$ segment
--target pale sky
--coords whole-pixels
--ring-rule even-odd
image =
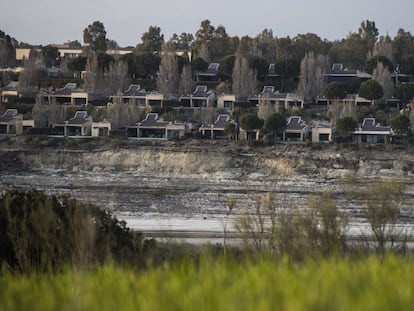
[[[95,20],[102,21],[107,32],[107,38],[117,41],[120,46],[134,46],[140,42],[141,35],[148,30],[148,26],[159,26],[167,41],[173,33],[179,34],[183,32],[195,34],[202,20],[209,19],[214,28],[222,24],[230,36],[255,36],[265,28],[272,29],[276,37],[294,36],[298,34],[313,33],[324,39],[333,40],[345,38],[349,32],[356,32],[363,20],[374,21],[381,35],[395,36],[399,27],[414,34],[414,0],[391,0],[387,1],[371,0],[282,0],[221,0],[210,0],[206,1],[194,0],[28,0],[0,0],[0,30],[22,42],[44,45],[78,40],[83,44],[82,31]]]

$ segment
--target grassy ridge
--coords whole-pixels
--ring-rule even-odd
[[[414,262],[410,260],[391,256],[382,261],[375,257],[356,260],[333,259],[308,262],[301,266],[284,261],[277,262],[266,260],[244,264],[221,260],[202,259],[199,265],[190,262],[150,269],[144,272],[134,271],[107,265],[88,272],[83,272],[70,270],[60,274],[43,274],[30,276],[5,274],[0,277],[0,310],[158,310],[359,310],[411,310],[414,302]]]

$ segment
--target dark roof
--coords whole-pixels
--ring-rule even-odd
[[[18,86],[19,86],[19,82],[13,81],[11,82],[9,82],[2,90],[6,91],[10,91],[17,90]]]
[[[75,116],[68,121],[67,124],[82,124],[88,121],[89,121],[88,114],[87,116],[87,111],[76,111]]]
[[[192,95],[194,96],[192,97],[207,97],[209,96],[207,86],[203,85],[198,85]]]
[[[159,119],[158,114],[159,113],[148,113],[145,119],[140,122],[139,121],[139,126],[142,127],[165,127],[171,122],[164,121]]]
[[[13,120],[18,116],[18,112],[17,109],[7,109],[3,115],[1,116],[0,117],[0,122],[8,122]]]
[[[146,93],[145,89],[141,89],[141,86],[138,84],[131,84],[127,90],[123,93],[123,96],[139,96],[146,95]]]
[[[213,125],[214,128],[224,128],[226,124],[230,121],[230,116],[226,114],[220,114],[217,118]]]
[[[274,64],[269,64],[268,71],[267,75],[270,76],[277,76],[278,74],[276,72],[276,65]]]
[[[301,119],[301,117],[297,116],[290,116],[288,120],[286,130],[295,131],[299,131],[303,130],[306,126],[306,125]]]
[[[343,64],[339,63],[334,63],[332,66],[331,72],[333,73],[336,72],[341,72],[343,69]]]
[[[220,130],[224,128],[226,124],[228,124],[230,121],[230,116],[226,114],[220,114],[214,123],[209,125],[204,125],[204,124],[199,128],[202,129],[218,129]]]
[[[55,90],[57,91],[52,92],[53,95],[71,95],[74,91],[78,91],[79,90],[76,83],[67,83],[63,88],[59,89]]]
[[[212,73],[218,74],[216,73],[218,73],[220,64],[218,63],[210,63],[208,67],[207,72]]]
[[[207,71],[203,71],[198,73],[198,75],[207,76],[214,76],[218,75],[219,71],[219,68],[220,64],[218,63],[210,63],[208,67]]]
[[[363,131],[369,132],[376,131],[384,132],[388,132],[392,129],[388,126],[381,126],[378,122],[377,124],[375,118],[365,118],[362,123],[360,130]]]
[[[269,93],[274,93],[275,89],[274,91],[274,86],[263,86],[262,94]]]

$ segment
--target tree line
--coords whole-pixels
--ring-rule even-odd
[[[326,70],[327,65],[340,62],[346,68],[365,70],[372,74],[379,62],[390,72],[397,70],[403,74],[414,75],[414,36],[400,28],[395,36],[380,36],[374,21],[363,21],[357,31],[349,33],[346,38],[334,41],[323,39],[314,33],[299,34],[294,37],[276,37],[271,29],[265,29],[255,37],[245,36],[230,36],[223,25],[215,27],[208,19],[202,21],[199,28],[194,35],[190,33],[173,34],[169,40],[165,40],[160,27],[151,26],[142,35],[133,52],[118,60],[126,64],[125,74],[132,80],[149,80],[147,88],[154,89],[160,86],[154,83],[165,53],[177,50],[191,52],[191,60],[187,53],[176,57],[177,72],[171,72],[177,79],[188,69],[184,66],[189,64],[193,72],[205,70],[209,62],[219,62],[221,81],[235,80],[232,72],[242,70],[236,66],[247,67],[242,74],[244,78],[251,69],[259,81],[267,72],[269,64],[275,64],[276,73],[282,77],[280,90],[290,92],[297,88],[303,92],[304,58],[314,56],[318,70]],[[109,68],[110,63],[116,62],[113,58],[105,54],[109,48],[119,47],[116,41],[107,38],[104,24],[98,20],[83,29],[84,55],[69,61],[66,65],[71,71],[78,72],[85,70],[88,62],[90,67],[95,60],[90,60],[90,55],[97,55],[99,70],[103,72]],[[1,67],[13,65],[14,49],[19,45],[18,41],[0,32],[0,43]],[[57,48],[50,46],[43,46],[40,54],[46,64],[52,65],[59,61]],[[233,81],[235,90],[244,89],[247,87],[240,87],[239,82]],[[312,70],[307,60],[308,70]],[[317,91],[314,87],[311,93]]]

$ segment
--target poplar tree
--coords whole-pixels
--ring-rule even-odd
[[[188,94],[192,92],[195,86],[195,83],[192,76],[192,72],[191,65],[186,63],[183,67],[179,83],[179,92],[182,94]]]
[[[103,89],[104,81],[103,77],[103,73],[99,65],[98,60],[96,55],[92,55],[92,56],[88,58],[85,70],[84,80],[84,84],[83,86],[84,90],[90,94],[95,94],[99,93],[104,90]]]
[[[323,76],[326,72],[328,61],[326,56],[322,55],[318,55],[315,57],[313,52],[310,52],[305,54],[305,55],[301,62],[300,70],[300,74],[299,81],[297,89],[297,94],[305,100],[314,100],[318,96],[322,94],[324,86]]]
[[[105,91],[110,95],[118,93],[123,91],[126,87],[128,83],[128,66],[126,62],[122,60],[117,61],[110,64],[108,69],[105,73],[105,84],[106,86]]]
[[[394,87],[394,85],[391,78],[391,74],[389,70],[388,71],[388,67],[384,66],[382,62],[378,62],[376,67],[374,70],[373,75],[373,79],[379,83],[382,87],[384,92],[383,97],[385,99],[390,98],[392,95]]]
[[[178,87],[179,79],[178,68],[178,64],[175,53],[175,50],[172,43],[168,42],[163,45],[162,51],[161,62],[157,79],[157,85],[158,89],[167,99],[172,97],[172,96],[176,95]]]
[[[236,98],[241,99],[247,99],[249,95],[255,94],[257,91],[257,75],[256,71],[250,68],[247,60],[243,57],[237,56],[235,60],[232,77],[233,84],[232,87],[233,94],[235,94]]]

